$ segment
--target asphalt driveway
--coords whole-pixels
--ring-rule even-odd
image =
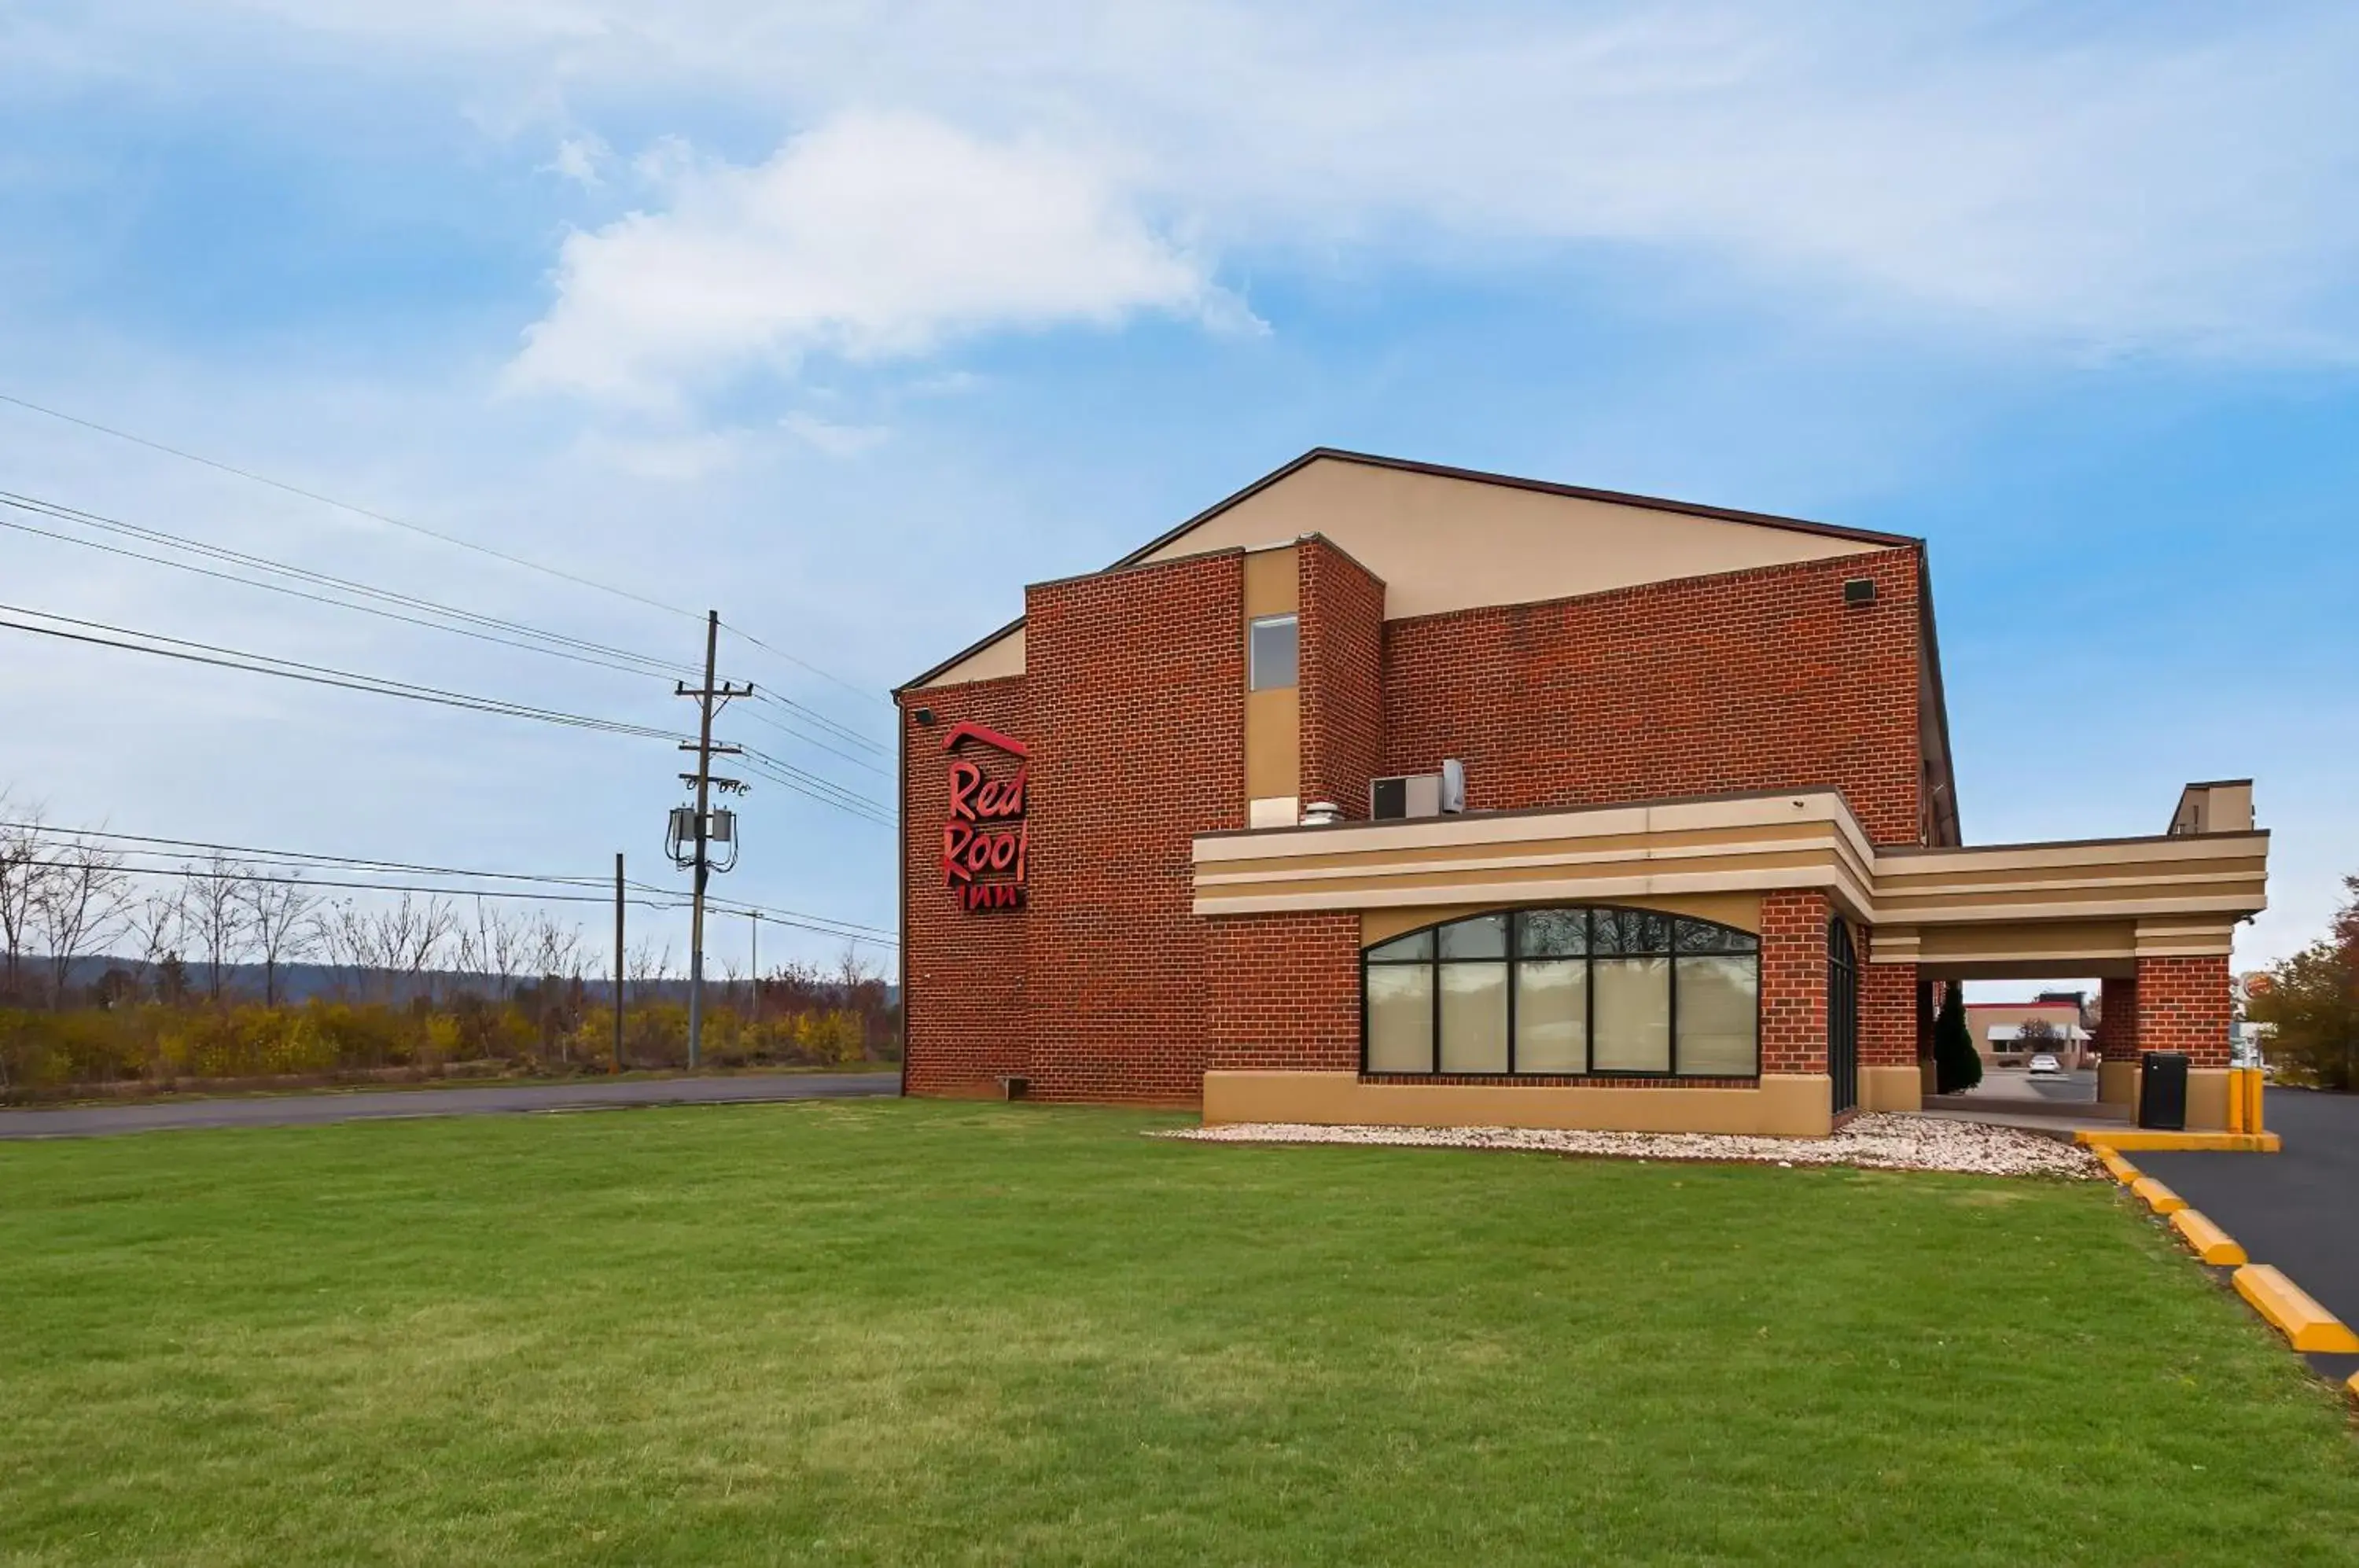
[[[2126,1158],[2177,1192],[2241,1243],[2253,1261],[2277,1266],[2300,1288],[2345,1322],[2359,1326],[2359,1096],[2273,1087],[2266,1094],[2265,1121],[2284,1138],[2282,1151],[2275,1155],[2137,1150]],[[2338,1381],[2359,1370],[2359,1356],[2312,1356],[2313,1366]]]
[[[473,1087],[321,1093],[0,1111],[0,1140],[90,1136],[159,1130],[322,1124],[355,1120],[444,1116],[550,1112],[656,1105],[735,1104],[897,1094],[897,1073],[746,1073],[723,1076],[499,1084]]]

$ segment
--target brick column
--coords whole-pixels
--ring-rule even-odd
[[[1913,964],[1875,963],[1873,958],[1872,931],[1863,944],[1860,1002],[1861,1105],[1866,1110],[1914,1110],[1921,1107],[1922,1089],[1919,1066],[1918,966]]]
[[[1324,539],[1313,535],[1298,545],[1299,799],[1304,805],[1322,800],[1338,804],[1345,820],[1364,820],[1367,814],[1369,779],[1382,771],[1384,750],[1383,635],[1386,586],[1356,561]]]
[[[1760,1064],[1763,1074],[1825,1073],[1828,1070],[1826,1052],[1827,927],[1832,911],[1825,894],[1815,891],[1777,891],[1763,896],[1760,940]]]
[[[2133,978],[2107,978],[2101,980],[2101,1008],[2093,1041],[2103,1059],[2100,1068],[2099,1098],[2104,1103],[2135,1106],[2136,1093],[2138,1019],[2138,983]]]
[[[2139,1051],[2180,1051],[2190,1058],[2186,1124],[2192,1130],[2219,1130],[2226,1128],[2233,991],[2227,954],[2185,957],[2141,957],[2137,962],[2136,1040]]]

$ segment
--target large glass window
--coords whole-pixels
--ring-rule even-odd
[[[1419,931],[1370,948],[1364,953],[1364,1071],[1373,1074],[1754,1076],[1758,1069],[1758,942],[1750,933],[1712,922],[1650,911],[1600,907],[1538,909],[1481,915]]]

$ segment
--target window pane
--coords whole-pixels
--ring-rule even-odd
[[[1441,1070],[1448,1073],[1504,1073],[1507,1067],[1507,967],[1504,963],[1487,964],[1443,964],[1441,967]]]
[[[1586,962],[1577,959],[1570,961],[1525,961],[1518,965],[1516,1004],[1516,1070],[1520,1073],[1580,1073],[1586,1071],[1586,1013],[1588,974]]]
[[[1365,977],[1368,1022],[1367,1069],[1373,1073],[1430,1073],[1433,1070],[1431,967],[1418,965],[1390,965],[1368,967]]]
[[[1580,909],[1527,910],[1518,917],[1519,952],[1527,957],[1556,957],[1576,955],[1588,952],[1588,910]]]
[[[1682,956],[1677,963],[1679,1014],[1679,1068],[1681,1074],[1752,1075],[1756,1070],[1756,1042],[1757,961],[1751,956]]]
[[[1453,922],[1440,928],[1440,955],[1443,959],[1503,959],[1506,954],[1506,918],[1503,915],[1489,915]]]
[[[1752,953],[1757,950],[1757,940],[1750,933],[1710,922],[1682,920],[1677,923],[1678,952],[1683,953]]]
[[[1250,689],[1261,690],[1296,687],[1298,681],[1298,622],[1294,615],[1255,619],[1249,626]]]
[[[1373,962],[1412,960],[1430,960],[1434,951],[1434,932],[1429,929],[1388,941],[1369,950],[1366,956]]]
[[[1594,911],[1594,951],[1601,953],[1636,954],[1668,953],[1670,950],[1670,918],[1645,911],[1620,909],[1601,909]]]
[[[1594,962],[1595,1026],[1593,1058],[1597,1071],[1668,1073],[1669,1064],[1669,960],[1663,958],[1601,959]]]

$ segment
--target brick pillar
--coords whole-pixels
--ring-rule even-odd
[[[2225,1069],[2230,1062],[2229,1028],[2232,1017],[2232,985],[2227,956],[2145,957],[2138,959],[2135,1014],[2136,1047],[2138,1051],[2170,1051],[2186,1052],[2195,1068]]]
[[[2135,1105],[2136,1087],[2139,997],[2137,982],[2132,978],[2107,978],[2101,980],[2100,1014],[2093,1042],[2102,1057],[2099,1083],[2099,1100],[2109,1104]]]
[[[1875,963],[1872,931],[1863,945],[1860,1000],[1861,1105],[1867,1110],[1916,1110],[1922,1105],[1922,1083],[1919,1068],[1918,968],[1914,964]]]
[[[1762,905],[1760,965],[1761,1070],[1764,1074],[1826,1073],[1826,1053],[1827,926],[1832,910],[1825,894],[1815,891],[1778,891],[1765,895]]]
[[[1383,637],[1386,585],[1358,562],[1322,537],[1301,539],[1298,547],[1299,658],[1298,684],[1299,798],[1303,804],[1324,800],[1340,805],[1344,820],[1364,820],[1367,814],[1369,779],[1382,771],[1384,746]]]

